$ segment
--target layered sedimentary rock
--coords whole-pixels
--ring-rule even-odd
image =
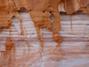
[[[81,7],[85,7],[89,6],[89,0],[80,0],[80,5]]]
[[[12,3],[7,0],[0,0],[0,30],[2,30],[4,28],[9,28],[11,25],[12,16],[13,12],[12,14],[13,7],[12,9],[13,6],[10,4]]]
[[[64,7],[66,13],[72,15],[74,13],[75,13],[80,10],[83,12],[85,12],[86,10],[87,14],[89,10],[88,9],[88,5],[89,1],[87,0],[86,1],[85,3],[85,0],[0,0],[0,26],[1,30],[6,29],[4,28],[9,28],[9,32],[11,32],[11,28],[10,30],[12,18],[14,16],[18,18],[20,22],[19,25],[20,23],[20,31],[21,29],[20,35],[24,37],[21,38],[22,41],[25,41],[26,36],[25,34],[26,32],[24,31],[24,27],[22,23],[22,19],[19,14],[19,12],[25,12],[29,13],[29,16],[30,14],[34,25],[34,27],[37,33],[37,38],[40,42],[39,44],[42,49],[41,51],[43,51],[45,43],[44,38],[41,32],[43,32],[40,30],[44,30],[44,29],[50,32],[51,34],[52,32],[51,38],[56,44],[55,43],[56,47],[53,51],[49,52],[53,54],[54,54],[58,57],[56,59],[60,60],[61,52],[57,52],[57,54],[55,51],[57,47],[59,48],[62,41],[62,37],[59,34],[61,30],[60,13],[60,11],[59,13],[60,7],[59,10],[58,9],[58,5],[59,7],[61,3],[63,3]],[[6,60],[5,62],[2,62],[6,64],[9,65],[5,67],[13,67],[12,65],[17,62],[20,63],[24,63],[27,59],[28,61],[28,57],[31,61],[32,60],[31,58],[35,56],[36,53],[32,53],[29,57],[28,55],[30,55],[26,53],[26,54],[22,60],[22,57],[17,60],[17,57],[16,60],[14,56],[16,49],[15,50],[15,45],[13,41],[13,40],[10,35],[12,34],[9,34],[9,36],[6,41],[5,46],[6,44],[5,48],[6,47],[4,52],[2,52],[4,56],[5,59],[3,60],[7,59]],[[25,44],[25,45],[27,44],[29,48],[30,44],[27,40]],[[15,59],[16,62],[11,62]],[[53,59],[55,59],[55,57],[50,57]],[[40,52],[39,50],[37,54],[41,53]],[[10,58],[13,56],[14,59]],[[20,66],[16,66],[14,67],[18,67]],[[28,67],[27,65],[26,67]],[[41,54],[40,55],[41,57]],[[8,61],[8,64],[7,63]]]
[[[65,10],[67,13],[68,14],[72,14],[78,10],[79,10],[80,7],[79,2],[80,4],[79,0],[64,0],[64,6]]]

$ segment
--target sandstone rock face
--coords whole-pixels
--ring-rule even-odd
[[[59,67],[60,60],[67,59],[73,56],[73,58],[77,57],[74,55],[77,55],[76,52],[81,53],[83,50],[87,53],[85,49],[77,45],[77,48],[76,46],[72,47],[74,42],[72,43],[70,43],[71,39],[69,39],[67,46],[69,43],[71,47],[65,48],[62,44],[64,39],[63,38],[59,33],[60,33],[62,29],[61,27],[62,25],[61,20],[61,16],[59,11],[60,9],[60,7],[58,11],[58,5],[59,7],[62,3],[64,7],[63,7],[67,15],[71,15],[70,16],[71,23],[68,22],[68,20],[65,21],[67,25],[70,24],[70,28],[63,28],[63,30],[65,30],[67,29],[68,34],[73,34],[79,36],[80,36],[81,30],[76,27],[75,29],[74,27],[76,26],[72,26],[72,16],[74,17],[74,14],[79,11],[80,11],[83,13],[89,13],[89,0],[0,0],[0,34],[2,38],[0,38],[0,40],[3,40],[2,42],[0,41],[0,43],[4,44],[4,46],[5,46],[3,51],[0,51],[0,67],[37,67],[50,67],[48,66],[55,67]],[[12,22],[14,18],[16,18],[18,19],[14,21],[16,22]],[[74,37],[73,39],[79,41],[78,39]],[[26,16],[26,15],[31,17],[27,17],[25,18],[24,16]],[[69,16],[68,17],[64,17],[65,19],[69,18]],[[76,23],[77,22],[73,23],[73,24],[77,24]],[[82,37],[85,33],[81,35]],[[74,54],[70,54],[73,52],[74,52]],[[52,62],[57,62],[56,64]],[[76,30],[76,28],[77,29],[77,33]],[[22,14],[24,15],[23,17]],[[76,17],[79,18],[81,17]],[[79,43],[81,44],[80,41]],[[49,62],[52,61],[51,63]],[[24,14],[25,11],[25,15]],[[24,17],[25,19],[24,21]],[[80,30],[80,34],[79,32]],[[82,38],[81,36],[80,38]],[[79,55],[78,57],[80,57]],[[62,48],[64,49],[61,49]],[[71,55],[68,55],[69,54]]]
[[[64,0],[65,10],[68,14],[72,14],[78,10],[79,10],[80,7],[79,2],[80,4],[79,0]]]
[[[1,30],[5,28],[9,28],[11,25],[11,13],[12,9],[10,5],[10,2],[7,0],[0,0],[0,30]]]

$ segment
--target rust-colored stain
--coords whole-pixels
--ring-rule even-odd
[[[41,32],[41,30],[45,29],[50,32],[52,33],[52,35],[51,40],[52,38],[55,43],[56,43],[55,48],[50,48],[50,47],[46,50],[49,50],[48,55],[50,55],[49,59],[59,61],[62,57],[63,59],[64,53],[60,50],[62,49],[59,49],[61,45],[61,44],[63,41],[63,37],[60,35],[59,34],[61,30],[61,19],[60,21],[61,16],[59,11],[60,9],[60,7],[58,11],[58,7],[59,7],[61,3],[62,5],[63,3],[66,14],[70,15],[74,15],[76,12],[80,11],[80,12],[88,14],[89,12],[89,0],[0,0],[0,29],[1,33],[4,29],[9,29],[10,31],[8,32],[10,32],[9,36],[6,40],[5,47],[5,51],[2,52],[3,59],[2,64],[0,61],[0,67],[30,67],[31,64],[35,62],[35,60],[40,59],[37,57],[41,57],[42,56],[42,52],[44,52],[44,48],[45,44],[44,37]],[[20,35],[25,36],[22,39],[23,42],[26,36],[25,34],[26,32],[22,23],[22,19],[20,15],[18,14],[21,12],[26,12],[30,14],[28,15],[31,15],[32,20],[35,26],[35,27],[37,34],[38,39],[40,43],[40,49],[36,52],[26,53],[26,55],[21,57],[22,58],[17,59],[15,56],[16,51],[15,46],[13,39],[12,37],[11,39],[11,33],[12,29],[11,31],[12,21],[13,17],[15,17],[19,19],[20,23],[20,31],[21,29]],[[26,66],[24,64],[27,61],[29,61],[30,64]],[[20,62],[21,64],[22,62],[23,66],[19,66]],[[27,44],[29,44],[28,40],[27,42],[26,40]],[[30,59],[31,61],[28,60]]]

